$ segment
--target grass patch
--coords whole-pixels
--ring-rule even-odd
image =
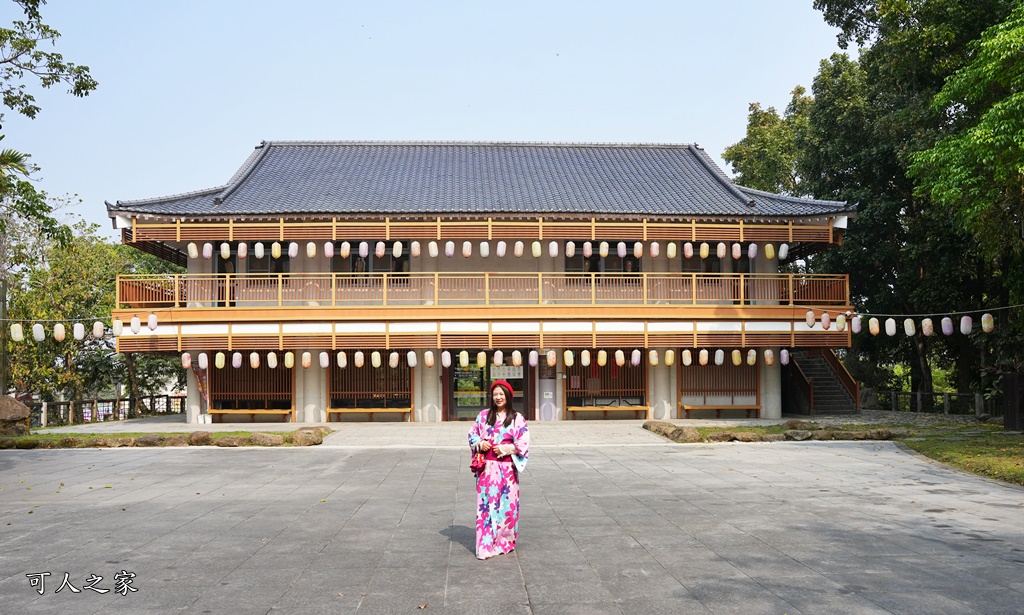
[[[915,437],[901,439],[906,446],[927,457],[976,474],[1024,486],[1024,436],[1017,434],[1007,434],[998,426],[973,425],[969,427],[956,430],[943,430],[938,433],[921,432]]]
[[[191,432],[124,432],[97,434],[35,432],[29,435],[12,438],[16,442],[23,443],[17,448],[63,448],[62,442],[69,438],[81,442],[80,447],[90,447],[92,441],[101,440],[109,442],[121,438],[137,438],[148,435],[160,435],[168,439],[175,437],[181,437],[187,440]],[[234,437],[248,439],[253,432],[249,431],[226,431],[224,432],[212,432],[211,437],[214,442],[223,438]],[[262,432],[287,438],[292,432],[278,432]],[[35,441],[37,446],[24,446],[25,443]],[[282,446],[292,446],[287,440]]]

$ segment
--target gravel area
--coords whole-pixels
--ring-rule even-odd
[[[951,424],[975,424],[979,422],[975,415],[969,415],[899,412],[883,410],[862,409],[858,414],[846,415],[825,415],[809,417],[805,419],[826,426],[839,426],[851,424],[894,425],[911,425],[924,427],[936,425]]]

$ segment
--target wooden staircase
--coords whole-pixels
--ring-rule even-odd
[[[813,386],[813,407],[810,414],[817,415],[856,414],[858,410],[857,400],[853,399],[847,389],[842,383],[832,367],[820,354],[797,350],[793,350],[792,356],[804,374]]]

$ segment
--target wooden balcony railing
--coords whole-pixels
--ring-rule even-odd
[[[814,274],[719,274],[683,273],[602,274],[592,273],[437,273],[373,274],[342,273],[298,274],[199,274],[118,276],[117,309],[132,309],[236,307],[493,306],[566,305],[776,305],[845,306],[850,303],[847,275]]]

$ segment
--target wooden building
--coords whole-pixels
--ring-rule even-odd
[[[781,416],[786,355],[795,348],[834,356],[831,349],[850,345],[850,333],[839,317],[851,309],[847,276],[795,273],[795,261],[839,242],[854,208],[845,203],[784,197],[735,185],[698,146],[689,145],[391,142],[263,142],[224,186],[166,197],[108,203],[108,212],[126,244],[186,267],[185,275],[120,275],[115,319],[156,318],[156,329],[125,330],[118,339],[119,352],[174,353],[190,360],[188,418],[195,423],[205,413],[226,420],[339,421],[385,419],[440,421],[472,418],[485,404],[489,381],[503,377],[515,386],[516,405],[535,420],[707,416]],[[830,326],[807,322],[807,311],[831,316]]]

